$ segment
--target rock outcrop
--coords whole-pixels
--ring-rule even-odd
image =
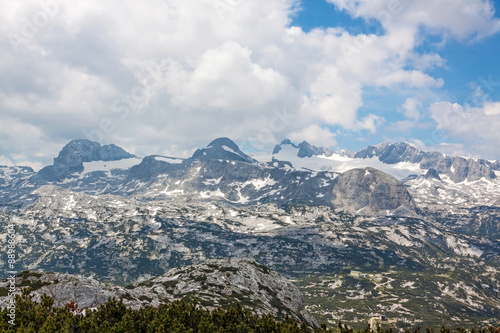
[[[418,215],[416,206],[407,190],[403,184],[395,178],[376,169],[372,168],[363,168],[361,169],[353,169],[343,173],[334,180],[333,189],[333,204],[335,208],[342,209],[354,213],[368,215],[390,215],[413,216]]]
[[[136,309],[147,306],[155,306],[181,299],[190,300],[197,300],[202,307],[209,309],[213,309],[220,306],[236,305],[237,303],[257,314],[270,314],[276,318],[283,319],[286,315],[300,322],[304,321],[310,326],[318,326],[316,320],[309,315],[304,306],[302,295],[298,288],[280,274],[265,267],[250,259],[232,259],[209,260],[200,264],[175,268],[158,277],[131,286],[123,287],[107,283],[103,283],[91,278],[75,275],[29,271],[23,272],[16,277],[16,286],[31,286],[34,291],[34,301],[40,301],[42,295],[46,294],[54,299],[54,306],[63,308],[67,302],[74,301],[80,309],[95,308],[102,304],[112,297],[123,300],[125,306]],[[0,284],[0,291],[7,291],[9,282],[3,280]],[[8,298],[0,296],[0,306],[7,306]]]
[[[280,144],[275,146],[272,153],[274,155],[279,153],[283,148],[283,146],[288,145],[292,146],[294,148],[298,149],[297,156],[301,158],[308,157],[325,155],[326,156],[331,156],[333,153],[333,151],[327,148],[323,147],[317,147],[305,141],[297,145],[293,143],[288,139],[284,139]]]
[[[45,167],[38,172],[36,176],[38,181],[59,181],[74,173],[81,172],[84,170],[83,162],[104,161],[116,161],[128,158],[136,157],[135,156],[126,152],[125,150],[113,144],[101,146],[99,143],[83,139],[79,140],[73,140],[66,145],[55,159],[53,165]]]

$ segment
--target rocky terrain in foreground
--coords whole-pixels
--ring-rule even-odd
[[[49,273],[33,271],[24,271],[16,277],[16,285],[20,287],[28,286],[32,288],[35,301],[39,301],[44,293],[54,299],[54,306],[63,307],[71,301],[78,304],[79,309],[96,308],[112,297],[123,300],[125,305],[133,309],[149,306],[157,307],[161,304],[183,299],[187,301],[196,300],[203,308],[210,309],[239,304],[256,314],[269,314],[278,319],[283,319],[286,315],[299,322],[305,321],[309,326],[318,326],[316,320],[308,314],[304,307],[303,298],[299,290],[280,274],[250,260],[244,259],[221,259],[206,261],[196,265],[179,267],[168,271],[162,275],[149,280],[124,287],[98,281],[88,277],[58,273]],[[0,295],[5,295],[8,291],[8,281],[1,281],[0,286]],[[6,306],[10,300],[5,296],[0,296],[0,306]]]

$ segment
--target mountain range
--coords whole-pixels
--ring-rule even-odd
[[[0,230],[5,236],[8,223],[15,223],[19,269],[75,274],[123,286],[149,281],[176,268],[222,258],[248,258],[274,270],[293,281],[304,294],[305,308],[318,319],[333,323],[339,320],[354,322],[380,314],[387,314],[402,326],[418,323],[456,324],[487,323],[500,313],[500,222],[500,162],[449,156],[435,152],[424,152],[407,143],[385,143],[356,152],[344,151],[336,152],[304,142],[297,144],[287,140],[276,146],[271,154],[247,155],[229,138],[218,138],[186,159],[155,155],[142,158],[128,153],[120,147],[83,140],[73,140],[63,148],[52,164],[36,172],[28,167],[0,167]],[[6,244],[2,242],[2,260],[6,263]],[[363,271],[362,278],[351,276],[350,271]]]

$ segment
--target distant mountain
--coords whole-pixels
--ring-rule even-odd
[[[314,170],[329,170],[337,172],[343,172],[353,168],[362,167],[374,167],[401,179],[405,178],[413,174],[424,176],[429,169],[434,169],[439,175],[448,177],[452,182],[459,183],[466,180],[470,182],[482,179],[497,179],[495,170],[500,171],[500,163],[479,159],[447,156],[438,152],[425,152],[408,143],[384,143],[374,146],[370,146],[355,153],[344,150],[337,153],[327,148],[313,146],[305,141],[298,146],[287,139],[273,149],[273,159],[280,161],[288,161],[298,168],[302,167]]]
[[[48,181],[59,181],[69,176],[74,173],[81,173],[84,169],[84,162],[105,161],[116,161],[137,157],[129,153],[114,144],[101,146],[99,143],[82,139],[80,140],[73,140],[66,145],[60,152],[58,157],[54,159],[54,164],[41,169],[37,174],[37,179]]]
[[[0,166],[0,186],[7,187],[5,186],[13,185],[32,176],[35,172],[31,167],[21,166]]]
[[[288,140],[284,140],[281,144],[275,147],[272,158],[274,162],[301,170],[326,171],[344,173],[350,170],[371,167],[391,175],[403,182],[416,204],[427,214],[455,214],[459,213],[463,216],[472,216],[468,210],[481,205],[498,207],[500,202],[500,165],[499,161],[490,161],[479,159],[448,156],[438,152],[425,152],[408,143],[383,143],[376,146],[372,146],[355,153],[343,151],[326,156],[325,149],[317,149],[314,155],[299,158],[299,146]]]
[[[288,169],[256,162],[250,163],[248,159],[242,160],[235,160],[235,154],[229,156],[233,159],[227,160],[221,159],[210,154],[206,154],[202,159],[194,158],[184,160],[179,163],[172,163],[158,156],[147,157],[138,165],[131,168],[128,176],[119,188],[119,193],[139,195],[146,198],[158,200],[172,199],[178,197],[188,197],[193,199],[225,201],[230,203],[248,205],[269,203],[286,204],[330,205],[331,180],[338,175],[327,173],[312,173],[308,171]]]
[[[391,197],[400,191],[377,191],[366,195],[380,198],[377,202],[385,204],[375,206],[360,197],[348,196],[339,192],[342,186],[353,188],[361,186],[360,179],[346,175],[335,182],[331,182],[338,176],[350,170],[372,167],[402,180],[407,178],[414,183],[429,179],[459,183],[464,180],[473,181],[479,179],[494,180],[496,164],[489,161],[448,157],[442,154],[422,152],[408,144],[381,144],[353,154],[347,151],[336,153],[326,148],[312,146],[305,141],[298,145],[286,140],[275,147],[272,161],[258,161],[242,152],[234,142],[226,137],[213,140],[207,147],[197,150],[189,160],[155,155],[146,157],[142,160],[114,145],[102,146],[98,143],[85,140],[73,140],[62,149],[52,165],[44,168],[35,174],[31,169],[14,169],[4,168],[2,173],[11,175],[0,178],[0,203],[10,202],[11,207],[19,207],[29,202],[29,193],[40,186],[50,184],[91,194],[140,195],[149,199],[162,199],[180,196],[196,197],[207,200],[222,200],[238,204],[256,204],[261,203],[323,205],[365,214],[409,214],[414,217],[418,210],[411,197],[421,198],[417,187],[408,187],[411,195],[403,194],[408,200],[402,205],[401,198]],[[373,178],[374,186],[387,189],[398,182],[385,176]],[[386,209],[382,207],[401,207],[405,209]],[[368,206],[358,207],[362,201]],[[352,184],[344,184],[347,178]]]
[[[417,164],[413,165],[409,163],[406,165],[395,165],[387,164],[375,157],[363,159],[354,157],[356,153],[346,150],[342,150],[339,152],[334,152],[327,148],[313,146],[306,142],[297,145],[287,139],[274,148],[272,157],[273,161],[288,162],[296,169],[301,169],[319,171],[327,171],[341,173],[352,169],[370,167],[375,168],[391,175],[401,180],[411,175],[423,173]]]
[[[192,158],[173,162],[157,156],[146,157],[139,165],[132,167],[124,184],[120,188],[130,194],[143,195],[148,198],[165,199],[180,196],[197,197],[202,199],[221,200],[236,204],[247,204],[245,205],[272,203],[280,204],[301,204],[315,206],[323,205],[347,210],[350,205],[367,214],[406,214],[406,216],[417,216],[416,207],[406,189],[402,187],[406,201],[391,197],[396,191],[382,191],[381,188],[390,189],[395,184],[402,185],[398,180],[379,171],[373,172],[380,176],[370,180],[372,186],[377,188],[373,195],[384,196],[383,200],[386,204],[377,206],[367,201],[361,201],[353,197],[344,197],[342,204],[337,207],[334,201],[335,192],[333,180],[337,177],[338,173],[326,172],[313,172],[307,169],[297,170],[272,161],[268,164],[260,163],[244,154],[235,143],[224,137],[214,141],[205,148],[196,151]],[[306,143],[297,146],[305,152],[320,151]],[[362,210],[361,202],[371,205],[370,209]],[[356,187],[356,180],[348,186]],[[397,202],[388,205],[394,198]]]
[[[74,140],[64,146],[53,164],[35,173],[29,168],[0,167],[0,206],[19,208],[28,204],[35,198],[29,193],[44,185],[56,185],[70,190],[93,194],[112,194],[124,196],[138,195],[148,200],[170,200],[178,197],[205,200],[220,200],[235,204],[250,205],[272,203],[280,205],[297,204],[316,206],[325,206],[369,215],[396,214],[415,216],[421,211],[434,212],[438,210],[447,211],[454,202],[445,198],[458,193],[463,199],[459,203],[468,209],[481,204],[491,205],[500,201],[500,183],[496,186],[496,172],[500,173],[498,162],[447,156],[437,152],[423,152],[408,143],[387,143],[369,147],[356,153],[345,151],[336,153],[329,149],[311,145],[305,141],[297,145],[287,140],[276,146],[270,158],[257,160],[246,154],[229,138],[218,138],[195,152],[191,158],[184,159],[154,155],[141,159],[114,145],[102,146],[98,143],[85,140]],[[373,177],[369,186],[363,185],[363,177],[351,177],[355,174],[362,175],[366,167],[377,169],[373,174],[385,173],[403,182],[408,192],[396,190],[402,183],[387,176]],[[362,196],[345,194],[356,188],[361,191],[362,186],[379,189]],[[467,181],[466,189],[458,192],[452,189]],[[478,191],[486,193],[483,201],[471,193]],[[429,191],[426,181],[435,183]],[[486,187],[483,181],[490,182]],[[339,175],[343,176],[333,182]]]
[[[283,149],[283,145],[289,145],[299,150],[298,151],[297,156],[301,158],[307,157],[311,157],[314,155],[320,156],[321,155],[330,156],[334,153],[330,149],[322,147],[317,147],[310,144],[306,141],[304,141],[297,146],[288,139],[284,139],[279,145],[276,145],[273,151],[273,154],[276,154]]]
[[[257,161],[244,153],[240,149],[233,141],[228,138],[217,138],[209,144],[206,148],[199,149],[193,154],[192,159],[199,160],[206,160],[217,159],[235,161],[250,163],[256,163]]]
[[[4,207],[9,206],[13,208],[18,205],[23,205],[24,198],[25,200],[30,192],[36,189],[37,187],[28,180],[36,174],[32,168],[24,166],[0,166],[0,210]]]
[[[478,180],[482,178],[491,179],[497,179],[494,170],[500,170],[497,164],[486,160],[460,157],[450,157],[438,152],[424,152],[407,143],[384,143],[376,146],[371,146],[354,154],[354,158],[360,158],[364,159],[376,157],[382,162],[386,164],[394,164],[404,162],[416,164],[423,170],[435,169],[439,174],[448,176],[453,182],[458,183],[466,180],[470,182]]]

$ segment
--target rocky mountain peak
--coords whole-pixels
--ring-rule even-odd
[[[212,141],[206,148],[196,150],[191,159],[202,160],[209,160],[213,159],[228,160],[244,162],[249,163],[254,163],[258,161],[243,153],[240,149],[232,140],[226,137],[222,137]]]
[[[426,179],[432,179],[441,180],[439,174],[436,169],[432,168],[430,168],[427,172],[425,176]]]
[[[273,151],[273,155],[278,154],[282,150],[284,145],[289,145],[296,149],[298,149],[297,156],[301,158],[307,157],[311,157],[315,155],[324,155],[329,156],[333,155],[333,151],[327,148],[321,147],[317,147],[305,141],[297,145],[292,142],[288,139],[284,139],[280,144],[275,146]]]
[[[113,144],[101,146],[99,143],[83,139],[70,141],[61,151],[58,157],[54,159],[54,164],[63,164],[69,166],[79,166],[82,162],[103,161],[115,161],[127,158],[136,157],[133,155],[128,153],[123,149]]]
[[[377,157],[382,162],[386,164],[395,164],[405,162],[419,164],[420,169],[424,170],[428,170],[432,168],[440,175],[447,175],[454,183],[459,183],[465,180],[474,181],[484,178],[489,179],[495,179],[497,175],[494,174],[495,164],[487,160],[448,156],[439,152],[429,152],[420,150],[412,144],[403,142],[399,143],[384,143],[374,146],[370,146],[354,154],[354,158],[358,158],[363,159]]]
[[[82,172],[84,168],[83,163],[85,162],[102,161],[116,161],[128,158],[133,158],[135,155],[130,154],[123,149],[113,144],[100,146],[102,145],[97,142],[95,142],[84,139],[80,139],[76,140],[73,140],[63,147],[58,156],[54,160],[53,164],[42,169],[37,173],[38,178],[49,181],[57,181],[67,177],[71,174],[77,172]]]
[[[284,139],[281,143],[276,145],[273,150],[272,154],[274,155],[279,153],[283,148],[281,147],[284,145],[290,145],[295,148],[298,148],[298,146],[291,142],[292,141],[288,139]]]
[[[298,145],[299,149],[297,156],[300,157],[311,157],[314,155],[322,155],[329,156],[333,155],[333,151],[327,148],[321,147],[317,147],[310,144],[306,141],[303,141],[299,146]]]
[[[381,162],[388,164],[395,164],[404,161],[414,163],[420,162],[421,158],[421,151],[414,146],[408,143],[404,142],[398,143],[384,143],[374,146],[370,146],[358,152],[353,156],[356,158],[369,158],[378,157]]]

